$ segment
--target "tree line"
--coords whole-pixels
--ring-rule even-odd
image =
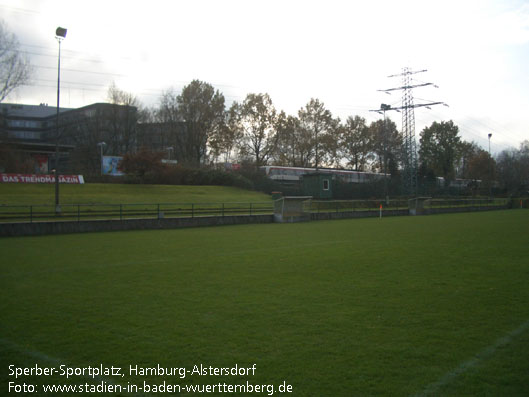
[[[362,116],[350,116],[344,121],[334,116],[320,99],[313,98],[294,115],[288,115],[276,108],[270,96],[265,93],[249,93],[242,102],[234,102],[226,109],[224,95],[208,83],[194,80],[178,94],[172,89],[163,93],[158,106],[150,109],[143,109],[139,112],[140,122],[157,123],[162,126],[166,146],[174,147],[175,157],[180,163],[193,166],[223,162],[251,163],[256,166],[275,165],[316,168],[321,167],[343,168],[361,171],[386,172],[398,178],[402,167],[403,151],[403,138],[395,123],[387,118],[368,123]],[[419,151],[419,177],[423,180],[433,180],[437,177],[443,177],[446,184],[457,178],[483,181],[490,184],[498,180],[511,190],[516,186],[523,190],[529,178],[521,164],[527,161],[527,142],[518,150],[504,151],[495,159],[475,142],[467,142],[461,137],[459,127],[451,121],[434,122],[420,132]],[[512,167],[520,171],[515,172],[517,183],[513,181]]]
[[[134,112],[112,111],[108,113],[106,123],[99,122],[98,132],[88,131],[79,135],[79,126],[72,129],[70,134],[80,152],[88,150],[97,165],[97,147],[94,140],[106,139],[110,144],[107,153],[116,155],[134,152],[142,147],[155,151],[165,151],[171,147],[170,156],[183,166],[196,168],[227,162],[250,164],[254,166],[275,165],[315,168],[329,167],[391,174],[393,181],[400,179],[403,155],[403,138],[392,119],[381,119],[369,123],[361,115],[349,116],[344,122],[334,116],[320,99],[313,98],[293,116],[277,109],[267,93],[250,93],[240,102],[235,101],[228,108],[223,94],[206,81],[194,80],[177,93],[173,88],[163,92],[157,106],[145,109],[134,95],[124,92],[112,84],[108,91],[108,102],[113,105],[121,105],[120,109],[138,109]],[[462,139],[459,128],[453,121],[434,122],[420,132],[418,173],[420,181],[437,183],[437,177],[443,177],[446,187],[456,178],[482,181],[483,186],[491,186],[499,181],[508,190],[526,191],[529,176],[526,170],[529,142],[524,142],[519,150],[504,151],[494,159],[489,153],[474,142],[468,142]],[[84,120],[85,127],[93,124]]]
[[[224,95],[209,84],[195,79],[178,94],[172,89],[163,93],[158,106],[150,109],[141,109],[138,114],[140,125],[162,125],[164,129],[163,145],[174,147],[176,160],[187,165],[198,165],[232,161],[252,163],[257,166],[270,164],[301,167],[335,167],[355,169],[361,171],[382,171],[385,165],[397,170],[402,140],[395,124],[390,120],[367,123],[364,117],[352,116],[343,122],[332,114],[321,100],[313,98],[294,115],[288,115],[275,107],[270,96],[265,93],[249,93],[242,102],[233,102],[230,107],[226,108]]]

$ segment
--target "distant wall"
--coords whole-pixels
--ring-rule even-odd
[[[424,210],[423,215],[443,214],[448,213],[472,212],[490,211],[495,210],[501,210],[508,209],[509,207],[507,204],[503,206],[484,206],[466,207],[444,208],[429,208]]]
[[[311,213],[311,220],[323,220],[342,219],[357,218],[376,217],[380,217],[380,212],[377,210],[373,211],[369,211],[333,212],[329,212]],[[382,210],[382,217],[393,216],[402,216],[409,215],[408,209],[401,210]]]

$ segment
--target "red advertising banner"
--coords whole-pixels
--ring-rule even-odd
[[[0,183],[55,183],[55,175],[48,175],[26,174],[22,174],[0,173]],[[84,184],[84,179],[82,175],[59,175],[59,183],[68,184]]]

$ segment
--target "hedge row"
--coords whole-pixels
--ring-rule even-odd
[[[107,176],[89,176],[85,178],[87,182],[94,183],[117,183],[140,184],[181,185],[208,185],[229,186],[269,193],[277,190],[281,191],[285,190],[284,186],[279,185],[268,178],[261,172],[252,167],[248,167],[238,171],[229,171],[207,168],[191,168],[180,166],[174,167],[167,167],[160,169],[155,172],[148,172],[141,176],[137,175],[126,175],[121,177]],[[296,192],[286,192],[289,193],[297,193],[297,189]]]

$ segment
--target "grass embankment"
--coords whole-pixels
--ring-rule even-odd
[[[73,185],[61,184],[60,189],[60,203],[65,204],[120,204],[143,203],[193,203],[216,202],[247,202],[270,201],[270,196],[257,192],[232,187],[212,186],[188,186],[120,184],[93,184]],[[54,205],[55,195],[54,184],[27,185],[23,184],[0,184],[0,204],[9,205]]]
[[[159,384],[200,385],[224,383],[229,385],[272,384],[277,396],[280,383],[292,384],[294,396],[356,396],[377,395],[400,396],[431,391],[432,395],[525,395],[529,381],[529,263],[526,256],[529,243],[529,211],[515,210],[425,217],[403,217],[289,224],[252,225],[182,230],[88,234],[0,239],[0,296],[0,362],[5,363],[0,374],[0,389],[8,391],[8,382],[42,384],[80,384],[103,381],[86,377],[28,376],[17,379],[8,375],[8,364],[21,367],[98,366],[120,366],[126,377],[104,376],[117,384]],[[197,365],[218,367],[249,366],[257,365],[255,375],[225,376],[187,374],[183,376],[130,376],[128,367],[184,367],[190,371]]]

